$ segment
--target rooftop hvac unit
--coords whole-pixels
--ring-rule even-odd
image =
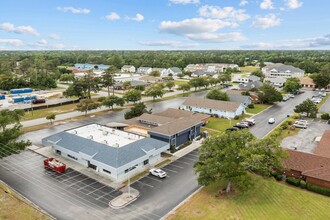
[[[115,132],[115,129],[112,129],[112,134],[116,133]]]
[[[107,140],[104,140],[103,142],[104,144],[108,144]]]
[[[91,135],[89,135],[88,138],[89,139],[93,140],[93,136]]]
[[[108,131],[105,131],[105,130],[101,133],[106,136],[107,134],[108,136]]]
[[[72,133],[77,134],[77,131],[75,130],[72,131],[74,132]]]
[[[115,147],[119,148],[119,144],[117,143],[115,143],[114,146]]]

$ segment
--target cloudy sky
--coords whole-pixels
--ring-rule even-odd
[[[171,50],[264,49],[330,49],[330,0],[324,0],[6,0],[2,0],[0,6],[0,50],[133,50]]]

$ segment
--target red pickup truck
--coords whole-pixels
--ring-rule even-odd
[[[66,165],[63,163],[59,161],[54,158],[48,158],[44,160],[44,167],[55,171],[59,173],[64,173],[66,170]]]

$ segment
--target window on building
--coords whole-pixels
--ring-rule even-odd
[[[129,173],[128,172],[135,169],[138,165],[136,165],[134,166],[129,168],[125,170],[125,173]]]
[[[149,164],[149,159],[148,159],[143,162],[145,166],[146,165]]]
[[[59,150],[55,150],[55,153],[59,154],[60,155],[61,155],[61,151]]]
[[[104,172],[110,174],[111,174],[111,172],[105,169],[103,169]]]
[[[67,156],[72,159],[77,160],[78,160],[78,158],[68,154]]]

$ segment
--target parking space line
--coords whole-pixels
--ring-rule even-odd
[[[63,183],[64,182],[68,180],[75,179],[73,178],[83,175],[81,173],[77,173],[77,175],[71,176],[66,179],[62,180],[64,181],[59,181]],[[57,179],[59,178],[54,178]],[[61,177],[60,175],[59,177]]]
[[[102,199],[100,198],[104,197],[108,195],[112,197],[113,198],[115,197],[110,195],[113,191],[116,191],[114,190],[108,193],[103,194],[105,195],[99,196],[98,198],[94,198],[97,200]],[[87,195],[87,194],[86,193],[86,195]]]
[[[165,170],[176,173],[178,173],[178,171],[176,171],[169,169],[165,167],[161,168],[164,170]]]
[[[164,182],[160,180],[149,176],[144,176],[147,178],[161,183]]]
[[[177,166],[172,164],[173,163],[171,163],[167,165],[172,166],[182,169],[184,169],[184,167]]]
[[[183,162],[185,161],[181,161],[179,160],[181,159],[177,160],[174,162],[182,163],[187,165],[191,165],[191,163]]]
[[[103,188],[107,186],[105,185],[103,185],[103,186],[92,191],[87,194],[88,195]],[[79,188],[79,190],[80,190],[80,189]]]
[[[198,161],[196,159],[192,159],[184,157],[183,157],[178,160],[182,160],[186,159],[190,161],[194,162]]]
[[[143,182],[140,181],[140,180],[136,181],[144,185],[154,188],[155,187],[149,184],[147,184]]]
[[[96,183],[95,181],[91,184],[87,184],[83,183],[85,186],[79,188],[78,190],[80,190],[87,187],[88,186],[94,189],[96,189],[90,185],[92,185]]]
[[[90,178],[88,177],[86,177],[86,178],[79,181],[74,182],[74,183],[69,185],[69,187],[70,187],[78,183],[86,184],[81,181],[85,180]]]

